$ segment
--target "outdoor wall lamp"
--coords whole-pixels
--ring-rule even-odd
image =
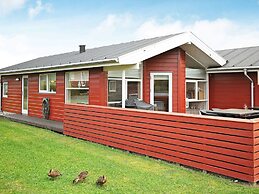
[[[20,78],[18,77],[14,80],[19,81],[20,81]]]

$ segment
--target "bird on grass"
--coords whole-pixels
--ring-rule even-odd
[[[96,184],[99,186],[103,186],[107,181],[107,176],[106,178],[103,174],[103,176],[101,176],[97,179]]]
[[[50,169],[50,172],[49,170],[48,176],[54,180],[56,178],[62,175],[58,170]]]
[[[73,181],[74,184],[76,184],[84,181],[86,178],[88,174],[88,171],[84,171],[80,173]]]

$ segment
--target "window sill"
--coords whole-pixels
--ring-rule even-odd
[[[89,90],[89,87],[85,88],[66,88],[66,90]]]
[[[81,105],[89,105],[89,103],[77,103],[65,102],[65,104],[71,105],[75,104],[74,105],[76,104]]]
[[[43,91],[39,91],[39,94],[56,94],[56,92],[51,92]]]
[[[8,98],[8,96],[4,96],[3,94],[3,98]]]
[[[185,101],[190,102],[206,102],[207,100],[208,99],[200,100],[193,99],[189,99]]]

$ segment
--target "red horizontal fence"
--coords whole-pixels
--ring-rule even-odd
[[[246,120],[226,118],[209,117],[190,115],[175,113],[165,113],[139,110],[114,108],[88,105],[65,105],[64,130],[64,134],[94,142],[146,155],[165,160],[170,162],[174,162],[189,166],[232,177],[251,182],[256,182],[259,178],[259,153],[257,155],[259,138],[259,131],[256,130],[259,128],[259,120]]]

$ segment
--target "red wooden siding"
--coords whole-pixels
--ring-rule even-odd
[[[254,163],[255,169],[255,173],[254,171],[255,176],[255,180],[259,181],[257,180],[259,180],[259,125],[258,122],[255,126],[255,131],[254,136],[255,140],[254,142],[255,146],[254,149],[255,155],[254,154],[255,165]],[[259,119],[256,120],[259,122]]]
[[[209,77],[209,107],[212,108],[243,108],[245,104],[250,107],[251,105],[251,97],[250,93],[251,91],[250,82],[246,76],[242,73],[222,73],[220,74],[210,74]],[[249,76],[253,78],[255,85],[255,106],[259,106],[259,88],[257,84],[257,80],[256,73],[249,73]]]
[[[22,93],[21,89],[22,85],[21,76],[19,75],[17,76],[3,76],[2,79],[2,83],[4,82],[8,82],[8,97],[6,98],[2,98],[2,110],[7,112],[18,113],[16,114],[21,114],[22,110],[22,99],[21,97]],[[16,78],[18,78],[21,80],[17,81],[16,82]]]
[[[126,109],[121,109],[88,105],[65,105],[64,134],[94,142],[158,158],[172,162],[176,162],[185,165],[232,177],[251,182],[255,182],[259,180],[259,168],[255,159],[259,157],[258,151],[259,133],[259,120],[247,120],[186,115],[177,113],[166,113]]]
[[[107,106],[107,82],[108,78],[107,72],[103,71],[103,68],[97,68],[93,69],[90,69],[89,75],[90,73],[89,86],[90,90],[89,91],[89,104],[94,105],[100,105]]]
[[[149,102],[150,102],[150,73],[155,72],[171,72],[172,74],[172,78],[173,86],[172,90],[173,96],[172,110],[175,112],[185,112],[185,53],[183,50],[179,49],[173,49],[150,59],[144,61],[143,72],[143,97],[144,101]]]
[[[65,83],[64,72],[57,72],[56,75],[56,90],[57,90],[55,94],[47,93],[39,93],[39,74],[33,74],[29,75],[29,95],[28,112],[29,116],[32,116],[42,118],[42,99],[46,97],[51,99],[50,100],[50,120],[63,121],[64,108],[65,100]]]

